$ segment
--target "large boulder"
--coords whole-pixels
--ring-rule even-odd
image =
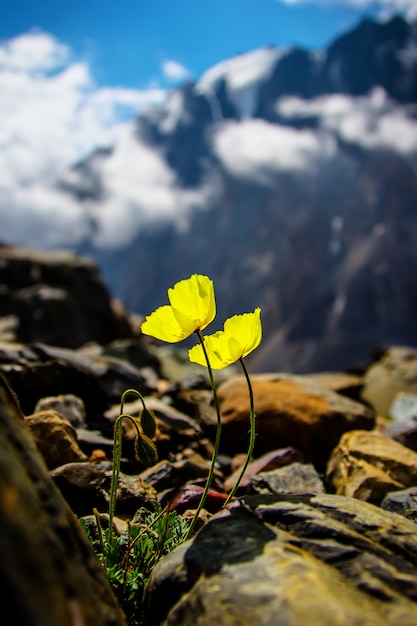
[[[14,395],[0,374],[0,523],[0,569],[2,612],[8,622],[25,626],[40,626],[46,624],[65,626],[84,624],[91,626],[125,626],[126,622],[113,593],[107,577],[78,521],[50,477]]]
[[[354,429],[371,429],[376,425],[373,411],[361,403],[354,401],[303,376],[294,376],[281,374],[257,375],[252,376],[252,383],[256,416],[256,437],[254,457],[275,449],[291,446],[301,451],[307,460],[322,467],[326,462],[328,457],[344,432]],[[236,376],[218,386],[218,394],[223,421],[223,444],[240,452],[244,451],[248,444],[249,414],[249,397],[247,385],[244,376]]]
[[[120,302],[113,301],[96,265],[92,259],[64,251],[42,252],[28,248],[2,245],[0,247],[0,318],[13,319],[15,339],[23,342],[40,341],[52,345],[76,348],[90,341],[106,344],[118,338],[133,337],[135,332],[134,324]]]
[[[280,626],[349,626],[356,624],[371,626],[413,626],[417,621],[417,525],[399,515],[358,500],[325,494],[315,495],[300,494],[283,496],[249,496],[229,510],[212,517],[195,537],[162,560],[151,574],[145,596],[147,626],[189,626],[197,624]]]

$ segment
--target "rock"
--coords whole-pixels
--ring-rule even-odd
[[[121,394],[128,388],[133,387],[145,395],[154,390],[141,371],[126,363],[101,356],[88,356],[80,350],[74,350],[41,344],[33,344],[26,346],[19,344],[3,344],[0,348],[0,370],[19,397],[23,411],[27,414],[33,413],[37,402],[44,397],[72,394],[80,398],[85,406],[87,419],[106,410],[113,404],[120,401]]]
[[[291,446],[301,451],[307,460],[319,466],[324,466],[331,452],[344,432],[355,429],[370,429],[374,427],[375,419],[372,410],[365,406],[309,381],[307,377],[277,374],[275,375],[251,376],[254,397],[256,417],[256,437],[254,457],[278,448]],[[242,453],[247,447],[248,443],[249,413],[249,402],[247,385],[243,377],[235,377],[219,386],[218,394],[223,421],[222,444]]]
[[[409,428],[400,429],[391,434],[388,428],[386,431],[392,439],[416,452],[417,452],[417,426]]]
[[[186,447],[190,448],[208,458],[211,456],[212,444],[205,438],[201,426],[187,415],[161,399],[144,394],[144,399],[147,409],[152,410],[156,418],[156,429],[155,442],[160,458],[175,456],[176,450],[182,450]],[[124,453],[134,460],[133,443],[137,433],[133,424],[127,420],[123,420],[123,431]],[[120,413],[120,403],[113,406],[104,413],[104,420],[109,424],[105,427],[108,432],[112,432],[114,423]],[[124,403],[123,412],[134,417],[138,416],[143,408],[142,402],[138,400]]]
[[[301,452],[291,447],[270,451],[257,459],[250,462],[240,483],[237,493],[237,495],[241,495],[249,485],[252,477],[261,472],[267,472],[282,467],[291,463],[303,461],[303,456]],[[245,461],[247,455],[239,455],[240,460],[233,472],[225,481],[225,487],[226,491],[230,491],[239,477],[241,472],[241,468]]]
[[[204,489],[203,487],[189,484],[182,486],[170,504],[170,510],[174,510],[178,513],[184,513],[188,510],[192,510],[197,509],[203,493]],[[227,495],[209,488],[204,505],[205,510],[210,513],[216,513],[224,506]]]
[[[273,470],[261,472],[251,478],[249,489],[250,493],[279,495],[293,493],[325,493],[324,485],[319,475],[313,465],[300,463],[292,463],[287,466]]]
[[[0,550],[2,556],[0,562],[0,578],[2,582],[2,611],[8,622],[28,626],[38,626],[42,624],[69,626],[76,624],[87,624],[91,626],[126,626],[126,622],[116,600],[109,582],[83,530],[49,475],[14,396],[3,377],[0,374]]]
[[[402,391],[395,394],[390,408],[389,419],[384,421],[384,433],[406,446],[417,452],[417,395],[408,393]]]
[[[129,363],[139,369],[150,368],[155,371],[158,378],[162,377],[160,360],[158,357],[158,351],[154,348],[155,353],[152,352],[152,348],[148,346],[144,336],[134,337],[135,338],[117,339],[101,347],[102,355],[114,357]]]
[[[163,505],[174,500],[180,494],[187,483],[193,484],[201,482],[205,484],[209,471],[209,461],[198,463],[194,461],[186,459],[181,461],[173,462],[163,459],[153,466],[144,470],[140,473],[140,477],[143,482],[153,487],[158,493],[159,500]],[[222,476],[215,468],[212,485],[213,489],[222,489]]]
[[[415,485],[415,478],[417,474],[417,453],[396,442],[378,431],[359,431],[346,432],[341,438],[339,443],[335,448],[329,460],[326,472],[326,479],[338,495],[350,496],[379,505],[387,493]]]
[[[78,517],[92,514],[95,507],[99,512],[108,512],[110,485],[111,467],[103,466],[95,464],[74,462],[61,465],[50,472],[51,476],[56,486],[64,497],[71,509]]]
[[[361,401],[361,394],[363,386],[363,376],[346,372],[316,372],[303,376],[314,383],[348,397],[356,401]]]
[[[90,515],[95,507],[101,513],[108,512],[111,480],[111,463],[69,463],[62,465],[51,471],[51,477],[73,511],[78,516]],[[138,508],[143,507],[152,510],[157,497],[157,493],[152,486],[145,483],[140,477],[127,475],[120,471],[116,505],[116,513],[132,516]]]
[[[382,509],[395,512],[417,523],[417,487],[414,486],[407,489],[387,493],[381,504]]]
[[[406,393],[402,391],[396,394],[390,408],[389,416],[392,421],[392,425],[398,425],[404,427],[412,427],[417,426],[417,394]]]
[[[36,413],[47,410],[53,410],[57,412],[75,428],[82,428],[86,426],[85,418],[86,416],[85,406],[83,400],[73,394],[60,394],[62,395],[43,398],[40,399],[35,406],[34,413]]]
[[[76,348],[90,341],[105,344],[119,338],[134,337],[134,329],[127,313],[119,303],[113,303],[95,262],[91,259],[68,252],[42,252],[25,247],[9,246],[2,244],[0,248],[0,284],[2,296],[0,303],[0,316],[14,316],[17,321],[15,330],[16,340],[26,343],[38,341],[52,345]]]
[[[376,412],[383,416],[389,416],[391,405],[397,393],[402,392],[417,394],[417,349],[409,347],[393,346],[384,352],[382,356],[375,362],[367,368],[364,377],[364,384],[362,394],[362,398],[374,408]]]
[[[88,429],[76,429],[77,437],[78,442],[81,448],[86,454],[91,455],[96,452],[99,454],[100,449],[105,456],[112,458],[113,446],[113,439],[103,436],[100,431]]]
[[[87,456],[79,447],[75,428],[57,412],[52,410],[46,410],[27,416],[26,421],[49,470],[64,464],[74,462],[81,462],[87,460]]]
[[[402,517],[357,500],[328,495],[302,496],[248,496],[228,510],[213,516],[196,536],[163,559],[152,572],[145,593],[145,626],[186,626],[215,623],[219,626],[241,625],[282,626],[350,626],[355,623],[370,626],[414,626],[417,619],[417,526]]]

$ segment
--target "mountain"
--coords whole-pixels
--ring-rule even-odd
[[[210,69],[197,83],[187,83],[172,91],[163,105],[143,112],[114,148],[99,151],[72,169],[60,182],[60,191],[82,203],[90,221],[90,231],[79,250],[97,258],[112,292],[132,310],[145,315],[166,301],[167,287],[193,273],[205,273],[215,281],[219,323],[213,329],[220,328],[225,317],[261,306],[265,339],[248,364],[255,371],[283,369],[296,372],[354,368],[368,361],[374,350],[392,343],[417,344],[417,26],[398,17],[382,23],[365,20],[321,50],[263,48],[229,59]]]

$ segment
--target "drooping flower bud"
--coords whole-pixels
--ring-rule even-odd
[[[140,423],[144,434],[151,439],[155,438],[156,430],[156,417],[153,411],[149,409],[143,409],[139,416]]]
[[[154,465],[158,462],[158,456],[157,449],[155,445],[149,437],[144,434],[141,434],[136,437],[134,445],[136,459],[148,468]]]

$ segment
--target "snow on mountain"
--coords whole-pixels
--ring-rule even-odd
[[[219,86],[223,81],[226,85],[227,92],[240,117],[251,117],[255,112],[258,101],[259,90],[262,83],[268,79],[276,63],[287,52],[270,47],[252,51],[226,60],[209,69],[200,79],[196,87],[196,91],[210,98],[217,92]]]

